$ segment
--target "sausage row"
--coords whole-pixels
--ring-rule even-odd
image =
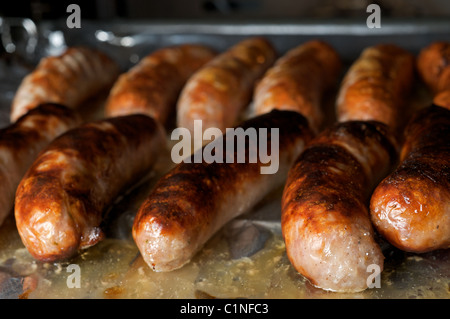
[[[26,247],[36,259],[44,261],[64,260],[93,245],[104,237],[100,226],[109,205],[128,187],[148,173],[165,146],[166,134],[164,128],[175,111],[178,125],[194,132],[193,120],[203,120],[203,129],[218,128],[224,133],[192,154],[189,160],[179,164],[160,179],[137,213],[133,227],[133,237],[145,261],[156,271],[169,271],[185,265],[225,223],[249,210],[272,190],[284,185],[281,222],[288,256],[294,268],[320,288],[336,291],[360,291],[366,288],[367,267],[373,263],[383,268],[383,256],[374,236],[376,230],[394,245],[406,250],[420,252],[450,247],[448,111],[437,105],[415,116],[410,123],[405,115],[414,81],[414,56],[394,45],[379,45],[366,49],[345,74],[336,99],[336,124],[323,131],[323,99],[338,83],[343,68],[338,53],[326,43],[315,41],[304,43],[278,59],[274,48],[264,38],[251,38],[241,42],[219,55],[204,45],[183,45],[158,50],[118,77],[116,66],[100,54],[97,62],[84,62],[81,48],[41,63],[36,70],[23,81],[12,107],[11,120],[18,121],[7,130],[26,130],[31,124],[24,124],[48,102],[65,104],[58,112],[74,112],[69,117],[74,121],[58,130],[55,119],[49,128],[42,129],[46,137],[15,173],[5,200],[11,210],[16,187],[15,216],[19,233]],[[425,72],[437,69],[429,65],[437,60],[424,50],[418,60],[419,73],[439,102],[448,94],[447,69],[441,66],[430,76]],[[91,95],[112,86],[105,108],[105,118],[81,124],[77,110]],[[236,136],[225,130],[230,127],[256,131],[256,140],[245,143],[243,164],[235,161],[240,155],[224,148]],[[261,174],[262,160],[250,161],[250,153],[262,146],[277,156],[278,165],[275,174]],[[196,161],[196,153],[209,151],[218,162]],[[241,116],[250,103],[252,112],[249,119],[242,123]],[[23,148],[36,144],[32,137],[26,137]],[[11,149],[12,154],[22,152],[15,144]],[[74,99],[72,91],[81,92]],[[400,166],[395,170],[398,155]],[[261,129],[271,131],[266,136]]]

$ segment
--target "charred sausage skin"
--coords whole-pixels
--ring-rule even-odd
[[[287,254],[294,268],[316,286],[326,290],[341,292],[357,292],[367,288],[368,266],[372,264],[378,265],[382,271],[384,258],[380,248],[376,242],[368,211],[368,203],[370,192],[379,180],[386,175],[394,164],[397,156],[396,142],[388,127],[382,123],[371,121],[350,121],[337,124],[323,132],[313,140],[295,162],[289,173],[282,198],[282,231],[286,246]]]
[[[408,125],[405,132],[405,142],[402,148],[399,167],[379,184],[372,195],[370,206],[372,221],[379,232],[392,244],[402,250],[419,253],[450,247],[450,111],[441,107],[433,105],[417,112]]]
[[[153,119],[145,115],[130,115],[86,123],[67,132],[56,139],[40,153],[22,180],[17,190],[15,210],[16,224],[23,243],[34,258],[41,261],[58,261],[70,258],[79,251],[95,244],[104,238],[100,227],[105,211],[119,195],[149,172],[165,142],[165,134],[163,128]]]
[[[279,170],[274,174],[261,174],[261,161],[254,163],[249,162],[250,147],[256,147],[246,144],[246,163],[230,163],[228,159],[238,155],[235,151],[227,154],[225,148],[221,155],[224,163],[212,162],[194,163],[191,157],[191,163],[180,163],[159,181],[152,192],[139,209],[133,225],[133,237],[146,263],[155,271],[169,271],[179,268],[188,263],[210,238],[227,222],[250,209],[269,192],[284,184],[289,167],[313,135],[305,118],[297,112],[276,110],[246,121],[240,127],[245,130],[249,128],[279,128]],[[223,142],[234,137],[227,133],[206,146],[217,145],[212,143]],[[271,143],[271,136],[267,135],[267,142],[271,149],[275,150]]]
[[[12,211],[16,189],[20,181],[37,156],[39,152],[49,144],[56,137],[79,124],[80,120],[77,114],[71,110],[61,105],[53,104],[42,104],[31,110],[26,114],[19,118],[16,122],[1,130],[0,131],[0,179],[1,181],[0,202],[1,209],[0,214],[0,226],[4,220]]]

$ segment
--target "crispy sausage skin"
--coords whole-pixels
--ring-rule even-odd
[[[287,255],[295,269],[309,280],[312,284],[325,290],[341,292],[358,292],[367,288],[368,266],[372,264],[378,265],[382,271],[384,258],[379,246],[376,242],[368,211],[368,202],[371,191],[378,181],[386,175],[394,164],[397,156],[396,142],[385,124],[373,121],[351,121],[343,123],[339,123],[324,131],[312,141],[295,162],[289,173],[282,198],[282,232],[286,246]]]
[[[178,97],[182,88],[185,84],[189,77],[207,62],[211,60],[216,54],[211,48],[202,45],[187,44],[159,49],[145,57],[136,65],[127,72],[121,75],[114,85],[111,91],[106,104],[106,116],[115,116],[126,115],[134,113],[143,113],[151,116],[162,123],[166,123],[168,118],[175,110]]]
[[[409,96],[414,82],[414,56],[408,52],[394,45],[386,44],[381,44],[365,49],[362,53],[360,57],[353,63],[344,78],[337,99],[336,104],[337,118],[339,122],[343,122],[353,120],[372,120],[384,123],[391,127],[395,131],[400,130],[405,123],[398,119],[404,117],[405,109],[404,111],[405,102]]]
[[[429,88],[433,95],[433,103],[440,106],[450,109],[450,42],[439,41],[433,43],[421,50],[417,58],[417,70],[426,86]]]
[[[450,111],[438,106],[431,106],[417,112],[408,125],[405,132],[405,142],[402,148],[399,167],[379,184],[373,193],[370,204],[370,210],[373,223],[379,232],[391,243],[402,250],[419,253],[450,247]]]
[[[0,187],[0,225],[11,212],[14,204],[14,197],[18,184],[40,151],[50,143],[55,138],[66,131],[74,127],[80,123],[79,117],[71,110],[63,106],[54,104],[42,104],[35,108],[12,124],[0,131],[0,178],[1,182]]]
[[[299,112],[307,118],[310,122],[311,127],[317,132],[322,128],[323,120],[323,112],[321,104],[325,93],[336,85],[342,68],[342,63],[338,54],[332,47],[323,41],[313,40],[300,45],[290,50],[283,56],[276,61],[275,65],[268,70],[262,79],[255,88],[254,97],[254,113],[257,115],[268,112],[273,109],[290,110]]]
[[[19,117],[31,109],[43,103],[56,103],[64,105],[70,108],[78,108],[86,100],[92,97],[103,90],[108,90],[119,74],[119,69],[117,64],[106,55],[98,50],[82,47],[73,47],[66,50],[62,55],[58,56],[45,57],[41,60],[36,69],[24,78],[17,91],[13,100],[10,118],[12,122],[16,121]]]
[[[194,120],[202,120],[203,129],[214,127],[221,129],[224,133],[226,128],[235,126],[241,111],[250,103],[255,83],[274,62],[276,58],[276,51],[267,40],[258,36],[241,41],[209,62],[192,76],[188,81],[182,91],[177,106],[177,126],[186,128],[193,132]]]
[[[22,180],[17,190],[15,210],[16,224],[23,243],[34,258],[41,261],[57,261],[69,258],[79,251],[95,244],[104,237],[100,226],[105,210],[119,195],[149,172],[159,152],[165,143],[165,134],[163,128],[153,119],[143,114],[137,114],[86,123],[61,135],[40,153]]]
[[[237,216],[249,210],[269,192],[283,185],[289,168],[295,159],[313,135],[306,119],[298,112],[273,110],[273,111],[246,121],[241,126],[246,132],[248,128],[269,128],[279,128],[278,142],[279,146],[278,159],[280,168],[273,174],[261,174],[260,170],[263,165],[260,160],[252,163],[249,159],[250,150],[257,146],[247,143],[245,149],[246,163],[230,163],[229,159],[238,156],[237,150],[228,153],[224,150],[220,155],[224,163],[216,161],[208,164],[205,160],[201,163],[194,163],[195,153],[191,159],[191,163],[180,163],[160,180],[139,209],[134,222],[132,235],[146,263],[155,271],[169,271],[183,267],[223,225]],[[228,132],[210,143],[203,148],[224,144],[234,137]],[[275,150],[271,135],[267,134],[267,149]],[[266,142],[259,133],[259,143]]]

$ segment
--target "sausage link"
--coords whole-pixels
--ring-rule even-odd
[[[299,157],[290,170],[282,197],[282,209],[281,224],[288,257],[295,269],[309,280],[312,284],[325,290],[341,292],[357,292],[367,288],[368,266],[374,264],[382,270],[384,257],[375,239],[367,207],[370,192],[379,180],[387,174],[394,163],[397,156],[395,141],[386,125],[378,122],[349,121],[337,124],[323,132],[313,140]]]
[[[414,82],[414,58],[412,54],[394,45],[384,44],[371,47],[364,50],[361,55],[353,64],[348,71],[343,80],[336,102],[337,118],[339,122],[343,122],[353,120],[374,120],[387,124],[393,131],[397,132],[407,123],[401,122],[405,117],[405,102],[409,96]]]
[[[11,212],[14,204],[14,197],[18,184],[41,150],[55,138],[66,131],[74,127],[80,123],[79,117],[71,110],[63,106],[54,104],[42,104],[21,117],[14,123],[5,128],[0,131],[0,180],[2,181],[0,185],[0,225]]]
[[[450,89],[450,42],[438,41],[439,42],[434,42],[421,50],[417,58],[417,70],[426,86],[435,94],[436,94],[444,90]]]
[[[275,110],[269,113],[256,117],[245,122],[240,126],[246,133],[248,129],[271,128],[279,128],[278,141],[279,153],[271,142],[273,133],[267,135],[266,141],[260,132],[258,144],[267,142],[268,147],[278,158],[279,168],[274,174],[261,174],[260,169],[264,165],[260,159],[255,163],[249,160],[251,150],[255,150],[256,144],[245,143],[245,163],[230,163],[230,158],[239,157],[238,148],[229,153],[225,149],[219,154],[223,163],[216,161],[208,164],[205,160],[201,163],[194,163],[196,152],[191,158],[191,163],[184,162],[179,164],[159,181],[137,213],[132,230],[133,237],[146,263],[155,271],[170,271],[184,266],[222,226],[233,218],[246,212],[271,191],[283,185],[289,167],[313,135],[305,118],[297,112]],[[202,148],[197,153],[211,147],[217,148],[217,152],[235,136],[227,132]]]
[[[420,253],[450,247],[450,111],[437,106],[431,106],[417,112],[408,125],[405,132],[405,142],[402,148],[399,167],[379,184],[372,195],[370,206],[372,221],[377,229],[391,244],[405,251]]]
[[[151,116],[162,123],[166,123],[167,119],[175,110],[176,102],[182,88],[190,76],[215,56],[215,52],[206,46],[200,45],[187,44],[160,49],[150,54],[144,58],[135,66],[125,73],[121,75],[114,85],[111,91],[106,104],[106,115],[111,117],[116,116],[126,115],[134,113],[142,113]]]
[[[342,64],[340,58],[335,50],[325,42],[314,40],[305,43],[288,51],[285,55],[278,59],[273,67],[268,70],[262,79],[255,88],[254,99],[254,111],[256,115],[262,114],[268,112],[273,109],[290,110],[299,112],[307,118],[310,122],[311,127],[317,132],[322,128],[323,120],[323,111],[321,106],[325,93],[336,85],[342,68]]]
[[[177,122],[179,127],[184,127],[193,132],[194,120],[202,120],[203,129],[214,127],[221,129],[223,133],[227,127],[232,127],[236,124],[241,111],[250,103],[255,83],[274,62],[276,57],[276,53],[273,47],[267,40],[258,37],[243,40],[215,58],[204,66],[189,79],[182,91],[177,106]]]
[[[437,41],[422,49],[417,58],[417,70],[426,86],[429,88],[433,96],[433,103],[440,106],[450,109],[450,42]]]
[[[163,128],[153,119],[145,115],[129,115],[84,124],[67,132],[56,139],[45,149],[40,154],[21,181],[16,194],[15,214],[17,227],[23,243],[34,258],[41,261],[60,261],[73,256],[80,250],[98,243],[104,236],[100,226],[105,211],[119,195],[149,172],[158,154],[165,142],[165,134]]]
[[[11,111],[11,121],[14,122],[22,115],[31,109],[43,103],[57,103],[75,109],[81,106],[83,102],[97,94],[103,90],[109,89],[120,72],[117,64],[102,52],[93,49],[81,47],[73,47],[66,50],[62,55],[43,58],[35,70],[25,77],[19,87],[13,99]]]

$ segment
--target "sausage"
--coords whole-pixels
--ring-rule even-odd
[[[449,90],[445,90],[439,93],[435,96],[433,100],[433,104],[440,106],[449,110],[450,110],[450,88]]]
[[[450,109],[450,42],[441,41],[437,41],[422,49],[417,58],[417,69],[420,76],[424,83],[430,90],[433,96],[433,103],[440,106]]]
[[[290,169],[282,197],[282,211],[281,220],[282,234],[285,241],[287,255],[294,268],[315,286],[327,290],[339,292],[358,292],[367,288],[368,266],[375,264],[382,272],[384,256],[375,238],[368,211],[368,201],[372,189],[381,178],[387,175],[397,158],[397,143],[386,124],[374,121],[350,121],[343,123],[337,123],[324,131],[313,140],[299,157]]]
[[[194,120],[202,120],[202,128],[205,130],[209,128],[219,128],[222,132],[235,125],[242,110],[250,103],[255,83],[274,62],[276,57],[276,51],[267,40],[259,37],[244,39],[209,62],[192,76],[188,81],[182,91],[177,106],[177,125],[194,132]]]
[[[21,179],[40,151],[56,137],[79,124],[80,120],[78,116],[71,110],[61,105],[53,104],[42,104],[21,117],[14,123],[0,130],[0,180],[2,181],[0,185],[0,225],[4,222],[5,218],[10,214],[13,208],[16,189]]]
[[[176,104],[177,99],[182,88],[190,76],[202,66],[216,55],[212,49],[202,45],[186,44],[171,47],[163,48],[156,51],[143,58],[138,64],[125,73],[121,75],[114,85],[107,100],[105,112],[107,117],[126,115],[134,113],[142,113],[151,116],[162,123],[166,123],[170,114],[175,112]]]
[[[393,245],[403,250],[418,253],[428,252],[432,250],[450,248],[450,110],[433,105],[417,112],[410,121],[405,131],[405,142],[400,153],[400,166],[380,183],[375,190],[371,198],[370,207],[371,218],[377,230]]]
[[[48,262],[59,261],[71,258],[78,252],[95,244],[104,238],[101,223],[106,210],[116,198],[149,172],[165,142],[165,134],[163,128],[153,119],[143,114],[136,114],[86,123],[63,134],[42,151],[25,175],[18,187],[16,195],[15,215],[18,232],[26,248],[35,259]]]
[[[66,50],[62,55],[58,56],[45,57],[41,60],[36,69],[23,79],[13,99],[10,116],[11,122],[15,121],[29,110],[43,103],[58,103],[74,109],[79,108],[88,99],[94,96],[103,90],[109,89],[112,84],[118,75],[119,71],[118,65],[106,55],[98,50],[82,47],[73,47]]]
[[[426,86],[431,90],[434,95],[442,91],[450,89],[450,42],[440,41],[436,41],[421,50],[417,58],[417,70]]]
[[[228,153],[223,146],[235,137],[229,130],[193,154],[188,162],[182,162],[162,177],[139,209],[134,221],[132,232],[133,237],[145,262],[155,271],[169,271],[183,267],[225,223],[249,210],[269,192],[283,185],[289,167],[313,135],[306,119],[298,112],[273,110],[273,111],[246,121],[239,127],[247,132],[253,128],[259,132],[261,128],[267,128],[272,132],[264,137],[260,131],[258,147],[260,152],[262,143],[266,142],[267,147],[278,157],[279,169],[270,174],[262,174],[261,169],[263,165],[261,158],[254,162],[250,161],[251,153],[257,146],[253,143],[246,143],[244,152],[245,156],[245,163],[230,163],[230,159],[240,156],[239,147]],[[211,147],[220,153],[220,160],[210,162],[204,161],[195,163],[195,156]],[[279,129],[278,140],[273,138],[272,128]],[[279,145],[279,151],[276,153],[275,144]]]
[[[336,85],[342,68],[342,64],[339,56],[335,50],[325,42],[316,40],[311,40],[292,49],[276,61],[275,65],[268,70],[262,79],[255,88],[253,103],[254,111],[256,115],[262,114],[274,109],[291,110],[299,112],[305,116],[310,122],[311,127],[317,132],[323,127],[323,111],[321,105],[325,94]]]
[[[405,117],[405,103],[410,95],[414,79],[414,56],[400,47],[389,44],[382,44],[366,48],[357,60],[351,66],[344,78],[337,96],[336,105],[337,121],[342,122],[353,120],[373,120],[387,124],[394,132],[398,133],[406,123],[398,120]]]

